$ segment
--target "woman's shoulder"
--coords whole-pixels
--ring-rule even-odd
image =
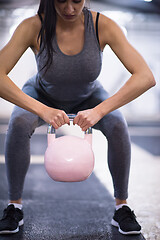
[[[38,15],[37,14],[33,16],[25,19],[21,22],[19,26],[23,29],[26,30],[28,30],[30,32],[31,32],[35,33],[40,31],[41,26],[41,22]]]
[[[102,13],[104,12],[100,12],[98,23],[98,30],[99,38],[101,46],[101,49],[105,49],[104,48],[106,44],[106,42],[109,42],[110,41],[110,37],[112,37],[115,30],[116,32],[117,28],[117,23],[113,20],[107,16]],[[94,27],[96,22],[97,13],[96,11],[91,11],[94,24]]]
[[[112,24],[113,26],[114,21],[113,20],[102,13],[100,12],[98,23],[98,26],[99,30],[104,30],[104,28],[109,28]],[[96,22],[97,14],[98,12],[90,10],[90,11],[92,15],[93,20],[94,24]]]
[[[112,19],[105,15],[104,14],[103,12],[99,12],[100,14],[99,17],[99,23],[100,27],[105,27],[103,26],[108,27],[114,23],[114,21]],[[93,20],[96,21],[97,14],[98,12],[94,11],[90,10],[90,11],[92,14]]]
[[[17,41],[23,39],[23,43],[24,42],[33,49],[34,53],[37,49],[38,50],[37,42],[37,38],[39,34],[41,27],[41,22],[38,15],[37,15],[30,17],[23,20],[17,27],[13,35],[13,36]]]

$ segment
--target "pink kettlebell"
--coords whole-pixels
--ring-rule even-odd
[[[63,136],[56,138],[55,134],[55,130],[53,126],[49,125],[48,130],[48,146],[46,150],[45,155],[44,161],[46,170],[48,174],[53,180],[63,182],[77,182],[85,180],[90,176],[94,168],[94,155],[92,149],[92,128],[89,128],[86,132],[85,130],[84,139],[76,136]],[[68,114],[70,120],[73,120],[75,116],[74,114]]]

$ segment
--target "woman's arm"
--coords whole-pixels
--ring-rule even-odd
[[[155,80],[153,75],[146,63],[142,57],[131,45],[127,40],[125,36],[119,26],[113,21],[100,13],[99,24],[99,34],[100,46],[102,50],[106,45],[109,45],[113,51],[117,56],[125,67],[132,75],[126,83],[112,96],[95,107],[95,108],[79,112],[77,116],[74,121],[74,124],[78,124],[82,129],[84,131],[89,127],[94,125],[104,116],[114,110],[128,103],[136,98],[155,85]]]
[[[0,52],[0,96],[6,100],[11,102],[41,117],[42,119],[51,124],[56,128],[65,123],[69,123],[69,120],[67,116],[63,111],[51,108],[43,104],[24,93],[14,84],[8,76],[8,74],[13,68],[16,64],[27,48],[31,47],[32,49],[36,45],[36,41],[39,29],[40,29],[40,24],[37,20],[36,17],[32,17],[23,21],[17,28],[14,33],[11,39],[8,43]]]
[[[115,22],[101,14],[100,29],[100,34],[101,32],[100,38],[103,46],[108,44],[120,60],[125,67],[132,75],[129,79],[114,95],[97,106],[96,109],[101,115],[102,117],[108,113],[128,103],[136,98],[152,87],[156,84],[154,77],[151,71],[145,61],[142,57],[131,45],[127,40],[125,36],[119,26]]]

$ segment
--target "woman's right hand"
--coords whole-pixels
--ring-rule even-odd
[[[49,107],[46,106],[45,112],[44,110],[42,114],[40,117],[46,122],[50,124],[56,129],[57,129],[63,125],[66,124],[70,125],[70,121],[69,118],[66,113],[62,110],[57,109]]]

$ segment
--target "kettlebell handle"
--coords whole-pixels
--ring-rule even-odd
[[[56,129],[50,124],[49,124],[47,132],[49,134],[55,134],[56,133]],[[69,118],[70,121],[73,121],[76,116],[76,114],[67,114]],[[92,127],[89,127],[85,132],[85,134],[92,134]]]

